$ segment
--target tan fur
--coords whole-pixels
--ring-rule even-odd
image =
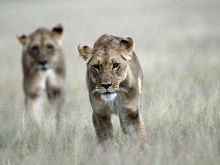
[[[126,38],[115,37],[115,36],[104,34],[96,41],[93,48],[89,48],[88,46],[83,46],[79,45],[78,48],[80,55],[83,59],[87,61],[87,84],[90,100],[93,110],[93,122],[97,136],[98,142],[103,143],[113,140],[113,131],[111,121],[111,114],[115,113],[119,115],[121,125],[123,132],[129,135],[136,143],[138,138],[140,147],[143,147],[146,141],[145,128],[140,112],[141,104],[141,94],[143,77],[141,68],[137,58],[133,50],[133,41],[130,37]]]
[[[64,92],[63,88],[65,75],[65,62],[63,53],[61,48],[61,44],[63,32],[63,28],[60,24],[51,29],[44,28],[40,28],[35,31],[29,35],[24,35],[18,36],[18,40],[19,40],[23,47],[22,59],[23,75],[23,87],[25,95],[25,104],[26,110],[37,122],[40,126],[42,123],[42,118],[44,114],[43,106],[44,96],[43,98],[44,91],[48,98],[49,102],[51,106],[51,111],[53,111],[53,117],[56,123],[57,129],[61,113],[63,107],[64,97]]]

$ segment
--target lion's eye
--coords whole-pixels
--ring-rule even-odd
[[[112,67],[115,68],[117,68],[119,65],[119,63],[114,63]]]
[[[51,53],[55,52],[54,51],[54,46],[50,44],[47,45],[47,50]]]
[[[92,65],[94,69],[100,70],[100,65],[96,64]]]
[[[37,55],[39,52],[39,47],[35,45],[35,47],[34,45],[31,49],[31,54],[33,55]]]

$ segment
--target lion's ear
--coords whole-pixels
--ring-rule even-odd
[[[92,56],[92,49],[89,47],[85,45],[85,46],[78,45],[78,48],[79,54],[85,61],[89,60]]]
[[[58,25],[52,28],[52,37],[56,40],[59,45],[63,44],[62,43],[63,32],[64,30],[62,25],[60,24],[58,24]]]
[[[127,59],[130,59],[133,53],[132,53],[133,51],[134,43],[132,38],[128,37],[126,38],[121,40],[119,44],[120,46],[120,51],[122,52],[122,56]]]
[[[18,41],[23,45],[21,46],[26,46],[28,44],[29,40],[28,36],[24,35],[23,35],[18,36],[17,34],[17,37]]]

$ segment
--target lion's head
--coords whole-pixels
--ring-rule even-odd
[[[127,77],[127,72],[129,68],[128,65],[130,59],[133,53],[133,41],[130,37],[126,38],[115,37],[115,36],[104,34],[96,41],[93,48],[87,46],[83,46],[79,45],[78,50],[80,55],[87,63],[87,72],[95,86],[92,92],[106,95],[116,93],[116,92],[125,90],[121,84]]]
[[[60,53],[60,48],[63,32],[63,27],[60,25],[53,27],[52,30],[45,28],[40,28],[36,30],[36,31],[29,35],[22,35],[17,37],[20,43],[22,44],[23,48],[23,55],[26,60],[25,60],[29,65],[30,66],[34,67],[42,71],[44,71],[50,68],[52,68],[55,61],[59,59],[57,57]]]

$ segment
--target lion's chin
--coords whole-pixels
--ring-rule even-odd
[[[114,92],[106,92],[102,94],[101,95],[102,100],[106,101],[104,102],[114,101],[117,96],[118,95]]]

